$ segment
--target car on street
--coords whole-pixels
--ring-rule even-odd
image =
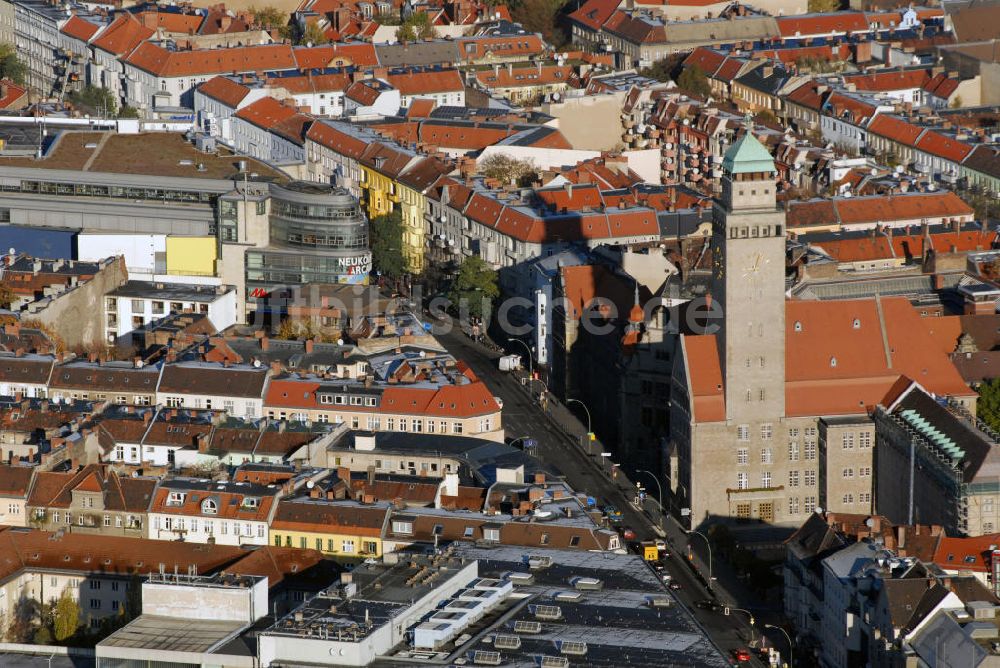
[[[636,532],[632,529],[627,527],[622,530],[622,536],[625,540],[630,541],[636,540],[637,536]]]
[[[668,586],[672,590],[679,590],[681,589],[681,585],[679,583],[671,581]]]
[[[751,661],[751,655],[749,651],[741,648],[733,651],[733,656],[738,663],[745,663]]]
[[[623,516],[621,512],[613,506],[609,505],[604,507],[603,512],[610,522],[614,523],[618,523],[623,520]]]
[[[704,610],[714,610],[716,605],[714,602],[708,599],[701,599],[693,602],[693,604],[696,608]]]
[[[659,539],[655,539],[654,542],[657,548],[661,553],[665,553],[667,548],[665,540]]]

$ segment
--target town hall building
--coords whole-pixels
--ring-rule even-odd
[[[704,333],[679,336],[671,389],[670,439],[667,477],[681,506],[689,509],[692,528],[711,520],[758,520],[776,525],[798,526],[815,510],[872,513],[875,428],[870,416],[877,406],[886,405],[914,382],[936,396],[953,398],[974,413],[976,394],[964,382],[946,354],[955,346],[935,336],[935,318],[923,318],[904,297],[827,301],[786,299],[784,214],[776,206],[776,169],[771,155],[749,131],[724,154],[722,198],[714,205],[712,246],[714,261],[711,293],[719,318],[708,321]]]

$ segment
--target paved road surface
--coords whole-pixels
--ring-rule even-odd
[[[546,414],[514,374],[499,371],[497,361],[500,355],[476,343],[457,326],[448,333],[435,333],[439,341],[458,359],[467,363],[472,369],[503,402],[503,420],[507,438],[512,439],[527,436],[537,441],[536,456],[562,473],[571,486],[619,509],[624,515],[624,524],[636,532],[638,540],[649,540],[663,535],[653,529],[661,523],[654,510],[651,516],[641,512],[632,505],[634,488],[627,480],[622,484],[613,480],[602,467],[602,459],[595,453],[589,455],[584,451],[581,440],[574,440],[566,431],[581,435],[586,432],[585,426],[573,420],[574,424],[566,422],[567,411],[561,406],[550,407],[550,416]],[[668,571],[682,589],[674,592],[691,611],[716,643],[728,654],[734,649],[747,647],[751,631],[746,615],[735,613],[727,618],[721,613],[694,608],[692,602],[712,597],[685,562],[687,538],[677,526],[667,526],[670,558],[666,560]],[[533,388],[536,394],[543,387],[536,381]],[[759,623],[753,634],[756,639],[760,639]],[[551,417],[551,413],[558,413],[559,422]]]

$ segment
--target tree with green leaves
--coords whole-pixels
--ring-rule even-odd
[[[140,118],[140,114],[139,110],[135,107],[128,105],[124,105],[119,111],[117,115],[119,119],[136,119]]]
[[[278,30],[279,35],[284,39],[291,39],[293,35],[293,29],[289,19],[289,15],[271,4],[259,8],[254,6],[249,7],[249,12],[253,16],[256,26],[263,30],[267,31]]]
[[[808,9],[809,13],[830,13],[838,11],[841,7],[840,0],[808,0]]]
[[[510,184],[526,186],[537,178],[538,169],[532,159],[518,159],[502,153],[495,153],[482,160],[478,165],[480,173],[487,178],[495,179],[506,185]]]
[[[323,31],[315,22],[312,22],[307,24],[298,41],[301,44],[308,44],[319,45],[327,43],[330,41]]]
[[[406,263],[402,251],[404,239],[404,228],[400,209],[396,208],[389,214],[377,217],[370,221],[370,240],[373,268],[381,274],[390,278],[398,278],[406,274]]]
[[[693,65],[684,68],[677,80],[677,84],[681,88],[706,98],[710,96],[712,92],[710,83],[705,73],[697,65]]]
[[[23,61],[18,57],[18,53],[16,47],[9,43],[0,43],[0,78],[4,79],[8,79],[18,84],[23,84],[27,73],[27,67]]]
[[[469,256],[463,262],[447,296],[454,306],[458,308],[460,313],[467,311],[469,315],[484,321],[492,310],[492,302],[499,294],[496,272],[481,258],[476,256]]]
[[[80,608],[67,587],[62,593],[55,605],[53,613],[53,629],[55,639],[60,642],[65,641],[76,633],[80,619]]]
[[[111,117],[116,115],[118,110],[118,101],[114,93],[107,88],[88,85],[83,90],[73,92],[68,96],[71,102],[92,112],[107,117]]]
[[[1000,432],[1000,378],[987,380],[978,387],[979,397],[977,404],[977,416],[993,429]]]
[[[426,12],[418,11],[413,13],[402,22],[396,32],[396,39],[400,42],[406,42],[410,43],[434,38],[437,35],[435,29],[431,22],[430,17]]]
[[[540,33],[545,42],[558,49],[569,42],[569,36],[564,26],[564,11],[567,6],[567,0],[526,0],[521,2],[509,3],[511,15],[514,22],[521,24],[528,33]],[[570,9],[575,9],[577,3],[573,3]]]

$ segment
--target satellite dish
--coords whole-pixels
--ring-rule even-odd
[[[343,339],[339,338],[337,341],[337,345],[341,347],[344,343]]]
[[[311,480],[310,480],[306,483],[306,487],[309,489],[313,489],[315,485],[315,482]]]
[[[261,366],[261,361],[258,359],[254,359],[253,362],[253,366],[256,368],[260,368]]]
[[[421,358],[425,358],[426,356],[426,351],[421,350],[419,353],[419,357]]]
[[[815,508],[815,512],[819,514],[822,514],[823,512],[823,508],[818,506]]]

